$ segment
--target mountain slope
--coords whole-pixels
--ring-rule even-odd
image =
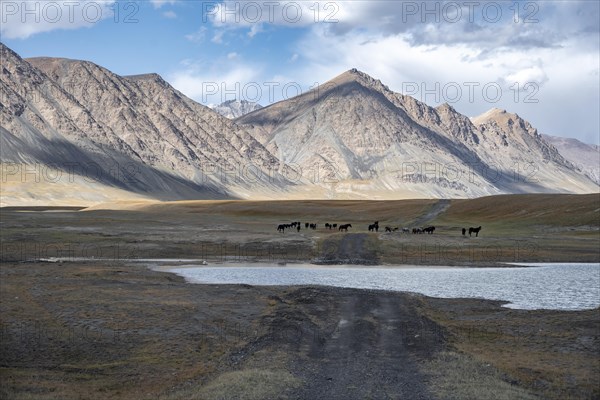
[[[157,74],[152,74],[122,77],[89,62],[58,59],[36,58],[26,60],[42,71],[68,91],[107,129],[123,140],[147,164],[169,171],[176,171],[185,178],[193,180],[203,180],[212,179],[216,185],[220,184],[250,187],[239,172],[244,166],[251,165],[261,169],[269,169],[277,160],[247,132],[212,110],[193,101],[174,89]],[[259,184],[265,184],[266,180],[260,180]]]
[[[106,131],[80,103],[44,74],[26,62],[5,46],[0,44],[0,57],[3,63],[0,78],[0,154],[3,177],[3,205],[12,202],[35,202],[39,199],[33,193],[51,192],[52,187],[65,186],[69,189],[52,196],[48,196],[47,201],[72,203],[69,199],[80,199],[84,203],[104,198],[102,193],[113,187],[116,192],[134,197],[138,194],[155,198],[168,198],[170,193],[185,197],[204,192],[210,197],[218,196],[213,190],[184,181],[168,173],[146,166],[122,140]],[[6,191],[9,186],[14,189],[12,197],[8,196]],[[42,190],[35,190],[34,186],[40,186]]]
[[[183,96],[155,74],[130,77],[121,77],[92,63],[64,59],[38,58],[25,61],[0,42],[0,56],[2,60],[0,111],[0,159],[3,175],[9,175],[15,202],[45,200],[38,195],[67,182],[73,190],[62,191],[64,199],[50,195],[47,201],[86,204],[107,197],[98,194],[115,187],[123,197],[166,199],[232,198],[248,196],[249,189],[276,191],[283,180],[275,175],[269,179],[257,179],[252,175],[269,176],[277,160],[250,135],[227,119]],[[48,171],[58,171],[62,176],[59,182],[39,178]],[[20,173],[39,165],[37,176]],[[3,188],[3,203],[11,202]],[[20,183],[23,187],[21,198],[17,195]],[[46,188],[39,190],[30,189],[37,184]]]
[[[406,196],[419,197],[471,197],[500,193],[545,192],[565,191],[579,193],[592,191],[598,188],[580,173],[551,146],[546,143],[529,124],[516,116],[501,118],[503,114],[496,111],[472,121],[446,104],[433,108],[408,96],[392,92],[379,81],[357,70],[350,70],[312,91],[253,112],[236,119],[285,163],[296,164],[303,170],[310,171],[317,168],[320,172],[318,184],[333,195],[345,192],[360,196],[385,198]]]
[[[576,139],[552,136],[548,135],[542,135],[545,141],[553,145],[563,157],[574,165],[587,176],[598,184],[600,185],[600,146],[584,143]]]

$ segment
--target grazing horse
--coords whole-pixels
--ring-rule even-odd
[[[370,224],[369,226],[368,224],[368,230],[371,231],[375,231],[376,229],[376,227],[379,228],[374,224]]]
[[[331,225],[329,223],[325,223],[325,228],[327,229],[331,229]]]
[[[466,229],[464,228],[462,228],[462,234],[464,237],[466,233]]]
[[[434,226],[430,226],[428,227],[423,229],[423,231],[424,233],[433,234],[435,229],[435,227]]]
[[[305,228],[308,229],[309,228],[309,224],[307,221],[305,224]]]
[[[279,226],[278,224],[277,231],[283,233],[285,232],[286,225],[282,224],[280,224]]]
[[[332,226],[334,229],[337,228],[338,224],[336,223],[337,224],[333,224]]]
[[[394,227],[393,230],[395,232],[399,230],[401,228],[397,227]]]
[[[301,228],[301,224],[298,224],[297,227],[297,232],[300,232]]]
[[[316,224],[311,223],[310,226],[311,229],[316,230],[317,228],[317,224],[315,223]]]
[[[403,233],[409,234],[410,232],[409,228],[404,228],[403,226],[402,230],[402,234]]]
[[[351,224],[344,224],[339,226],[339,231],[346,231],[347,233],[348,229],[349,228],[353,227],[352,226]]]
[[[385,232],[392,232],[392,228],[388,226],[385,227]]]
[[[480,226],[476,228],[470,227],[469,230],[469,235],[470,237],[472,233],[476,233],[476,237],[478,237],[478,233],[479,233],[482,227]]]
[[[423,232],[423,228],[413,228],[413,234],[422,234]]]

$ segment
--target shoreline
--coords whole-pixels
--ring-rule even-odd
[[[243,285],[261,287],[275,287],[282,288],[307,286],[314,287],[340,288],[417,294],[431,298],[444,299],[477,299],[503,302],[502,306],[513,309],[528,310],[578,311],[600,309],[600,302],[591,300],[590,293],[594,288],[579,289],[578,297],[551,301],[540,292],[540,288],[533,285],[530,291],[524,292],[523,289],[513,292],[500,289],[502,285],[489,287],[485,290],[469,289],[465,291],[455,282],[451,275],[444,274],[449,280],[445,290],[440,290],[440,282],[435,279],[436,271],[442,272],[474,270],[477,268],[405,266],[398,266],[385,268],[350,265],[346,266],[327,266],[302,264],[283,266],[268,264],[241,265],[234,263],[218,265],[145,265],[151,270],[173,274],[183,278],[188,284],[201,285]],[[358,281],[351,279],[341,281],[331,275],[331,271],[343,271],[351,274],[353,270],[361,271]],[[408,272],[403,279],[413,283],[407,285],[395,280],[393,275],[380,275],[384,271],[401,271]],[[540,272],[534,280],[540,279],[552,286],[558,283],[546,280],[557,274]],[[595,271],[600,272],[600,265],[596,263],[572,263],[573,267],[596,267]],[[315,275],[316,279],[308,279],[302,275],[304,271],[321,271],[325,274]],[[372,279],[379,281],[386,278],[395,283],[390,285],[374,284]],[[254,269],[261,272],[253,278],[246,274]],[[526,269],[543,268],[544,264],[522,268],[514,268],[521,270]],[[479,268],[482,273],[492,270],[498,271],[507,269]],[[237,270],[231,275],[224,275],[218,271]],[[422,279],[432,279],[433,285],[420,283]],[[476,286],[485,284],[476,279],[470,283]],[[565,271],[570,267],[566,262],[546,266],[566,265]],[[576,289],[567,285],[563,289],[569,292]],[[269,277],[264,273],[271,274],[271,270],[279,272]],[[410,278],[415,275],[420,277],[416,282]],[[279,273],[288,270],[292,275]],[[469,280],[470,273],[462,277]],[[293,271],[298,271],[301,275],[295,275]],[[375,275],[370,275],[368,271],[374,271]],[[206,269],[206,275],[201,272]]]
[[[557,264],[600,264],[596,261],[582,261],[566,262],[562,261],[508,262],[478,262],[442,263],[438,264],[432,263],[387,263],[369,264],[334,262],[329,263],[321,262],[311,262],[310,260],[274,261],[256,259],[238,260],[233,257],[229,260],[209,262],[210,258],[206,259],[164,258],[133,259],[91,258],[76,257],[72,258],[51,257],[47,258],[30,259],[19,262],[32,263],[56,263],[60,264],[77,262],[82,263],[94,263],[113,262],[139,264],[145,263],[149,265],[156,263],[166,263],[165,269],[172,265],[182,268],[221,267],[265,267],[280,268],[301,266],[303,268],[329,268],[366,269],[370,268],[393,269],[412,269],[417,268],[440,269],[462,269],[477,268],[481,269],[494,268],[533,268]]]

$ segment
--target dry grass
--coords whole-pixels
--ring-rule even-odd
[[[513,310],[497,307],[484,302],[475,307],[472,301],[462,299],[444,300],[430,298],[421,310],[450,331],[450,344],[463,354],[468,355],[499,370],[505,380],[516,382],[519,386],[541,395],[546,399],[596,399],[600,397],[600,315],[598,309],[572,312],[541,310],[535,311]]]
[[[465,224],[470,223],[479,225],[496,223],[500,224],[509,223],[533,227],[542,225],[555,226],[593,226],[598,227],[600,223],[600,194],[578,195],[571,195],[553,194],[549,195],[539,194],[531,194],[529,195],[511,195],[493,196],[467,200],[453,200],[449,209],[437,221],[441,223],[459,221]]]
[[[244,369],[225,373],[217,377],[206,385],[200,386],[194,385],[160,398],[166,400],[246,400],[279,399],[284,399],[286,390],[296,388],[301,385],[301,381],[293,377],[289,372],[281,370],[275,371],[271,370],[251,369]]]
[[[380,221],[380,232],[373,237],[378,243],[379,259],[387,263],[430,264],[470,264],[483,262],[566,261],[600,261],[600,197],[595,195],[515,195],[466,200],[451,200],[449,208],[431,219],[425,218],[438,200],[372,201],[188,201],[137,205],[134,210],[99,210],[65,213],[18,213],[0,208],[4,223],[0,238],[5,250],[4,259],[11,259],[11,253],[16,253],[15,261],[46,254],[34,246],[41,238],[47,244],[49,256],[57,255],[59,247],[73,248],[75,256],[93,255],[138,258],[164,257],[210,258],[208,262],[229,256],[239,259],[269,261],[288,260],[309,261],[319,254],[319,245],[338,231],[324,229],[324,223],[353,223],[349,233],[368,233],[366,226],[376,220]],[[417,224],[437,226],[434,235],[404,235],[399,232],[387,234],[382,229],[387,225],[394,227],[412,227]],[[276,231],[277,224],[290,221],[314,222],[319,224],[318,230],[287,231],[284,235]],[[460,228],[480,225],[484,226],[479,238],[462,237]]]
[[[435,359],[426,363],[423,367],[430,377],[433,392],[442,400],[450,399],[471,400],[489,399],[500,400],[532,400],[540,398],[519,387],[511,384],[503,380],[500,372],[492,365],[479,362],[465,355],[453,352],[444,352],[437,355]]]

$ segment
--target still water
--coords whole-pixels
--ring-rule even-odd
[[[347,266],[325,267],[306,264],[296,264],[292,266],[280,266],[268,264],[255,264],[245,265],[224,263],[216,267],[191,265],[167,269],[193,283],[218,284],[280,285],[321,285],[353,288],[416,292],[432,297],[449,298],[479,298],[508,301],[505,307],[520,309],[555,309],[566,310],[589,309],[600,306],[600,264],[576,263],[528,264],[534,267],[495,268],[415,267],[355,267]]]

